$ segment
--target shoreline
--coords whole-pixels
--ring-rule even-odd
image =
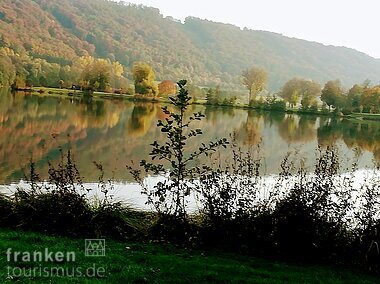
[[[274,110],[262,108],[252,107],[247,104],[235,104],[231,105],[221,104],[208,104],[205,99],[200,99],[191,103],[191,104],[217,108],[226,108],[237,109],[254,110],[260,112],[283,113],[287,114],[308,115],[323,116],[343,118],[354,121],[371,121],[375,122],[380,121],[380,114],[362,113],[354,113],[346,114],[322,111],[312,111],[300,109],[287,109],[283,111],[279,110]],[[94,92],[90,97],[94,99],[117,99],[138,102],[161,103],[170,103],[169,97],[158,97],[152,98],[126,94],[119,94],[103,92]],[[84,92],[80,90],[50,88],[46,87],[33,87],[29,88],[23,88],[17,89],[14,91],[24,92],[36,95],[46,95],[54,97],[60,96],[71,97],[80,97],[84,95]]]

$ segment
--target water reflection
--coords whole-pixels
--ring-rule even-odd
[[[367,151],[373,153],[374,159],[379,162],[380,160],[380,123],[371,121],[366,122],[356,121],[352,122],[348,120],[330,119],[318,128],[318,140],[321,144],[328,145],[336,143],[341,139],[350,150],[356,148],[363,152]]]
[[[255,145],[261,142],[262,138],[263,118],[264,120],[263,116],[256,112],[251,110],[250,110],[246,112],[248,113],[246,121],[241,124],[239,128],[235,131],[237,141],[239,141],[243,143],[243,145],[248,145],[250,146]]]
[[[86,181],[96,181],[99,176],[91,162],[95,160],[102,163],[109,174],[119,181],[126,181],[130,179],[124,167],[131,160],[137,161],[147,158],[150,151],[150,143],[163,137],[156,125],[157,119],[165,119],[166,115],[162,111],[160,105],[149,103],[134,103],[117,100],[103,100],[92,98],[38,96],[21,93],[12,94],[4,90],[0,90],[0,183],[7,183],[21,179],[32,155],[37,164],[38,171],[42,176],[46,175],[49,161],[56,161],[59,157],[58,147],[67,147],[69,142],[74,149],[75,157],[79,168]],[[278,171],[279,163],[288,151],[298,147],[301,154],[313,160],[316,146],[339,144],[343,152],[353,156],[353,148],[362,151],[361,166],[371,163],[372,156],[380,162],[380,123],[375,122],[357,121],[353,122],[336,118],[308,116],[301,116],[290,114],[249,111],[240,109],[207,107],[192,105],[189,112],[203,111],[207,118],[200,122],[196,122],[195,126],[203,129],[204,134],[197,143],[190,143],[186,146],[191,150],[197,149],[199,143],[222,137],[228,137],[230,133],[235,132],[237,143],[247,148],[262,141],[262,153],[265,157],[266,169],[267,173],[274,173]],[[203,159],[197,163],[205,163]]]
[[[128,122],[128,133],[133,137],[137,137],[145,135],[148,130],[152,125],[153,120],[156,116],[157,110],[157,105],[150,103],[136,103],[133,108],[131,116]]]
[[[301,142],[306,143],[315,140],[317,137],[316,129],[317,125],[317,117],[308,115],[299,116],[294,114],[290,114],[285,116],[283,120],[279,124],[279,133],[280,137],[289,143],[297,143]]]

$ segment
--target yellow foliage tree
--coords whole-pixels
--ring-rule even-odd
[[[249,91],[249,101],[251,101],[252,100],[252,96],[256,96],[265,89],[265,88],[267,81],[267,72],[263,69],[257,67],[253,67],[251,68],[243,71],[242,74],[242,81],[243,83]]]

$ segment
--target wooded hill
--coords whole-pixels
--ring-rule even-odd
[[[128,78],[133,62],[143,61],[152,65],[159,80],[169,79],[174,81],[185,77],[197,85],[206,86],[219,85],[224,88],[241,88],[239,77],[243,69],[253,66],[259,66],[267,70],[269,75],[269,89],[276,91],[288,80],[296,76],[312,79],[324,84],[327,80],[340,79],[347,88],[355,83],[360,83],[367,78],[379,84],[380,72],[380,60],[349,48],[327,46],[317,43],[286,37],[275,33],[242,29],[232,25],[213,22],[189,17],[182,23],[169,17],[164,18],[157,9],[123,3],[118,3],[101,0],[2,0],[0,6],[0,47],[8,47],[21,57],[26,56],[33,60],[39,58],[51,63],[57,63],[62,66],[69,65],[80,56],[86,55],[120,61],[126,68]]]

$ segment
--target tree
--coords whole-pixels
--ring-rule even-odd
[[[293,107],[297,104],[301,97],[301,104],[303,108],[308,108],[316,103],[316,97],[321,93],[321,88],[319,84],[313,81],[300,78],[293,78],[284,84],[280,92],[280,96]]]
[[[294,78],[285,83],[281,90],[280,95],[284,100],[285,102],[289,103],[291,107],[295,107],[299,100],[300,94],[300,88],[299,79],[295,78]]]
[[[124,72],[124,68],[123,65],[116,61],[112,63],[112,75],[117,77],[121,77]]]
[[[71,67],[68,65],[67,65],[60,68],[58,76],[59,76],[59,81],[58,81],[60,88],[63,87],[71,87],[75,78],[72,76],[74,75],[71,71]],[[63,84],[60,83],[64,82],[63,83]]]
[[[301,103],[302,107],[307,108],[317,105],[317,103],[316,99],[321,93],[321,87],[319,83],[309,80],[303,80],[301,84],[301,92],[302,98]]]
[[[16,76],[16,72],[11,60],[8,57],[4,56],[5,57],[0,57],[0,87],[6,86],[10,86],[12,85],[14,81]]]
[[[206,96],[207,103],[211,105],[218,105],[221,101],[221,94],[220,87],[218,86],[215,88],[210,88],[207,93]]]
[[[176,86],[174,82],[170,80],[163,80],[158,86],[158,90],[160,95],[171,95],[175,94],[177,90],[176,91]]]
[[[60,70],[59,77],[68,84],[67,82],[75,82],[85,89],[103,91],[110,91],[111,87],[118,90],[118,92],[126,92],[129,86],[128,80],[123,76],[124,72],[124,66],[117,61],[113,62],[109,60],[101,59],[96,59],[90,56],[83,56],[74,62],[72,66],[66,66]]]
[[[94,90],[105,91],[109,88],[110,84],[111,74],[111,65],[109,61],[102,59],[96,59],[90,65],[88,70],[85,70],[85,74],[84,79],[88,82],[90,89]]]
[[[127,92],[127,91],[129,84],[128,80],[124,77],[123,78],[124,69],[123,65],[117,61],[111,63],[111,86],[114,90],[115,91],[120,93],[125,92],[123,93]]]
[[[144,169],[146,173],[150,173],[154,175],[167,175],[168,179],[157,183],[152,190],[147,188],[140,175],[141,171],[136,171],[132,172],[137,181],[142,185],[143,191],[148,197],[148,204],[155,206],[156,210],[163,215],[170,215],[181,218],[185,218],[187,213],[187,205],[186,200],[195,188],[192,182],[198,178],[208,167],[193,166],[193,162],[201,156],[207,156],[211,154],[221,147],[225,147],[229,143],[225,138],[210,142],[207,144],[203,143],[197,150],[192,151],[187,147],[191,144],[191,140],[196,139],[202,134],[202,130],[192,127],[193,121],[200,120],[205,116],[201,113],[194,113],[188,117],[184,115],[190,104],[191,99],[185,87],[187,80],[182,80],[177,83],[179,88],[178,96],[170,97],[171,102],[176,110],[172,111],[166,106],[162,107],[162,110],[167,117],[163,120],[159,120],[157,125],[165,136],[165,143],[160,143],[155,141],[151,144],[152,150],[150,154],[152,161],[141,160],[140,164]]]
[[[361,111],[361,98],[366,87],[356,84],[349,90],[348,95],[348,104],[350,108],[354,111]]]
[[[148,95],[152,96],[156,96],[158,93],[158,87],[156,83],[155,82],[155,74],[153,69],[149,64],[142,62],[137,62],[135,63],[134,63],[132,71],[135,84],[135,92],[138,94]]]
[[[190,84],[186,86],[188,91],[190,95],[191,93],[192,100],[197,100],[198,98],[202,98],[206,95],[205,90],[200,87],[197,86],[193,84]]]
[[[82,88],[91,90],[96,91],[108,91],[111,86],[111,79],[112,81],[112,87],[117,88],[127,88],[128,84],[127,79],[123,77],[124,67],[120,63],[116,61],[111,63],[111,60],[100,59],[96,59],[90,56],[83,56],[74,62],[74,63],[71,67],[71,73],[75,81],[77,81]],[[60,79],[64,80],[62,75],[66,74],[67,72],[61,69],[60,72]]]
[[[267,81],[267,74],[265,70],[257,67],[253,67],[250,69],[244,70],[242,73],[242,81],[243,83],[249,91],[249,103],[252,99],[252,96],[256,96],[265,89],[265,88]]]
[[[12,83],[12,88],[15,89],[22,88],[26,86],[26,75],[24,70],[21,70],[16,72],[16,76],[13,85]]]
[[[373,86],[375,87],[367,88],[365,89],[362,96],[361,97],[361,104],[363,107],[363,111],[366,112],[375,113],[379,113],[380,111],[380,86]]]
[[[322,101],[326,103],[329,107],[330,108],[331,106],[338,107],[339,103],[340,100],[343,95],[343,91],[340,80],[336,80],[334,81],[328,81],[325,85],[322,91],[321,98]]]

